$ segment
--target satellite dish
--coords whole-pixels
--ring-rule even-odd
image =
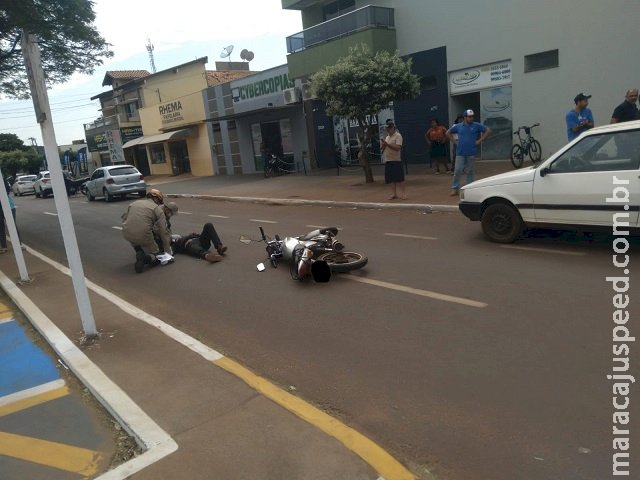
[[[247,61],[251,61],[254,57],[254,53],[251,51],[246,50],[248,49],[243,49],[240,54],[240,58],[243,60]]]
[[[234,48],[234,45],[229,45],[226,47],[224,47],[220,55],[221,58],[226,58],[230,56]]]

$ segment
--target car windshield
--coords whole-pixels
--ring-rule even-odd
[[[118,176],[134,174],[138,174],[139,172],[133,167],[120,167],[118,168],[110,169],[108,173],[112,176]]]
[[[33,175],[29,175],[31,176],[24,176],[19,178],[18,181],[23,182],[30,182],[35,180],[37,176]]]

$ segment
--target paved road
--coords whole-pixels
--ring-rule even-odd
[[[141,307],[332,413],[377,441],[418,472],[434,471],[440,479],[600,479],[611,473],[611,385],[605,376],[611,372],[611,288],[604,277],[618,274],[611,264],[611,243],[605,239],[588,240],[568,235],[558,238],[529,238],[507,248],[484,241],[479,228],[459,215],[382,210],[372,211],[310,207],[275,207],[196,200],[180,200],[182,213],[172,223],[177,234],[196,230],[206,221],[213,221],[230,249],[224,262],[211,265],[189,257],[178,257],[176,263],[137,275],[133,273],[133,251],[121,238],[118,218],[128,203],[88,203],[80,197],[71,200],[86,276]],[[285,268],[258,273],[254,265],[265,256],[263,243],[240,244],[240,236],[259,237],[258,224],[272,234],[299,234],[318,225],[335,225],[344,229],[339,235],[347,247],[366,253],[371,261],[365,270],[321,284],[293,282]],[[17,199],[19,228],[27,244],[59,261],[64,259],[53,199],[39,200],[28,198]],[[631,271],[631,285],[640,280],[640,273]],[[639,310],[632,304],[631,319]]]

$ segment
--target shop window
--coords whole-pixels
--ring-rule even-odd
[[[149,147],[151,155],[151,164],[159,164],[166,163],[166,159],[165,155],[164,146],[163,144],[154,144]]]
[[[525,73],[547,69],[555,68],[559,67],[559,52],[557,49],[524,56],[524,71]]]

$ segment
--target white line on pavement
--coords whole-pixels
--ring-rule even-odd
[[[230,218],[228,216],[218,215],[208,215],[208,217],[217,218],[226,219]]]
[[[184,215],[192,215],[192,213],[191,212],[179,211],[179,214]]]
[[[113,226],[112,229],[121,230],[122,230],[122,227],[118,226]]]
[[[42,212],[46,215],[55,216],[57,216],[57,213],[49,212]]]
[[[385,236],[399,237],[416,239],[429,240],[437,240],[437,238],[436,237],[424,236],[407,234],[391,233],[384,233]]]
[[[537,252],[567,255],[574,256],[585,256],[587,252],[566,251],[562,250],[552,249],[533,247],[527,247],[511,245],[501,245],[502,248],[517,250]]]
[[[447,302],[456,303],[467,306],[479,308],[483,308],[488,306],[488,304],[468,299],[420,289],[405,286],[352,275],[344,275],[339,278],[344,278],[358,282],[381,287],[402,292],[430,298]]]
[[[260,223],[264,223],[275,224],[279,222],[275,221],[266,220],[254,219],[249,219],[249,221],[254,222]]]
[[[23,390],[1,397],[0,398],[0,407],[25,399],[61,388],[65,386],[65,380],[60,379],[49,382],[27,389]]]

